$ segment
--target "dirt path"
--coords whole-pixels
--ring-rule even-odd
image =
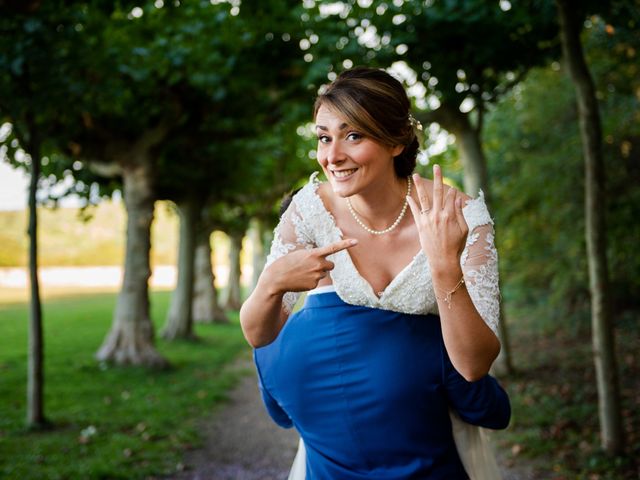
[[[232,368],[248,372],[241,379],[235,389],[230,392],[228,402],[206,423],[202,425],[202,434],[205,440],[203,449],[188,453],[184,461],[186,471],[172,479],[179,480],[286,480],[298,445],[298,435],[294,429],[282,429],[271,420],[262,404],[251,359],[243,356]]]
[[[262,404],[253,367],[250,360],[244,357],[232,367],[248,372],[229,395],[229,401],[209,421],[202,425],[202,433],[205,439],[204,449],[189,452],[184,461],[185,471],[173,477],[172,480],[286,480],[298,445],[298,434],[292,429],[287,430],[279,428],[271,420]],[[503,480],[538,480],[533,471],[522,466],[509,466],[502,460]]]

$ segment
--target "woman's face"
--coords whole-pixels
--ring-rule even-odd
[[[371,186],[394,180],[395,174],[393,163],[393,157],[401,153],[403,146],[388,147],[364,135],[346,122],[340,114],[322,105],[318,110],[316,117],[316,131],[318,138],[317,159],[336,194],[342,197],[347,197],[361,192]]]

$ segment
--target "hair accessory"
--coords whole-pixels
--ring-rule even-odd
[[[381,230],[375,230],[368,227],[364,223],[358,216],[353,208],[351,204],[350,198],[346,198],[347,205],[350,212],[358,224],[366,231],[371,234],[377,235],[381,235],[389,232],[395,229],[398,225],[404,216],[406,212],[408,206],[408,202],[407,197],[409,197],[411,193],[411,178],[407,176],[407,193],[403,204],[402,209],[399,215],[396,219],[390,226],[385,229]]]
[[[423,127],[420,121],[418,121],[410,112],[408,117],[409,121],[409,122],[413,128],[421,132],[423,131]]]
[[[418,141],[419,148],[418,151],[418,159],[420,162],[425,164],[428,163],[428,159],[425,147],[425,136],[423,127],[420,121],[415,118],[410,112],[408,118],[408,119],[411,126]]]

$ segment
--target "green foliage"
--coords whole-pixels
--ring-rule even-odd
[[[63,179],[76,179],[66,189],[89,198],[91,192],[94,199],[113,190],[113,185],[100,179],[64,154],[71,146],[71,139],[61,126],[72,124],[82,117],[83,111],[78,99],[81,94],[82,87],[78,74],[85,58],[92,58],[92,42],[85,42],[83,36],[86,19],[86,10],[80,2],[47,2],[41,5],[34,3],[23,10],[2,5],[0,20],[0,122],[11,122],[11,134],[0,140],[0,157],[5,157],[13,164],[30,172],[33,161],[42,162],[42,176],[51,184]]]
[[[522,315],[542,327],[565,325],[586,325],[589,310],[588,283],[584,233],[584,172],[573,87],[565,74],[555,62],[551,67],[535,70],[488,115],[484,134],[495,198],[494,211],[499,231],[502,275],[506,286],[504,297],[510,307],[526,307]],[[626,88],[619,91],[614,84],[630,70],[629,61],[619,57],[611,62],[611,40],[604,31],[604,24],[598,22],[587,34],[587,51],[598,81],[598,94],[601,100],[607,168],[607,212],[610,271],[616,312],[639,308],[640,285],[635,272],[640,271],[640,260],[633,246],[640,233],[638,225],[640,187],[630,178],[637,178],[640,132],[637,113],[639,101],[632,92],[638,81],[627,77]]]
[[[19,12],[12,10],[0,22],[0,34],[5,39],[0,50],[0,99],[0,118],[14,124],[13,135],[4,140],[10,159],[28,169],[29,159],[15,152],[21,147],[29,151],[28,139],[37,135],[45,144],[45,174],[52,182],[64,178],[71,180],[71,190],[86,195],[98,195],[95,175],[87,167],[87,162],[126,163],[136,141],[157,130],[168,130],[166,137],[152,153],[153,172],[157,198],[179,199],[187,195],[197,195],[202,202],[228,201],[247,204],[246,191],[267,190],[270,197],[280,196],[307,168],[301,165],[296,127],[308,114],[308,89],[303,80],[304,64],[298,44],[304,30],[293,1],[244,2],[241,8],[226,2],[142,2],[97,3],[80,1],[68,3],[50,2]],[[103,193],[119,187],[117,182],[102,181]],[[273,175],[262,175],[262,171],[279,172],[280,182],[273,184]],[[37,123],[21,120],[37,110]]]
[[[441,101],[459,105],[465,97],[474,98],[477,105],[493,99],[505,91],[521,73],[542,62],[555,51],[556,41],[555,9],[552,2],[533,0],[512,3],[507,11],[502,10],[500,2],[471,1],[461,2],[375,2],[368,8],[354,10],[376,27],[379,36],[387,39],[387,46],[381,49],[385,62],[403,60],[414,70],[429,92],[438,96]]]
[[[119,369],[96,363],[92,357],[109,326],[115,298],[112,293],[52,300],[45,304],[45,342],[47,354],[45,400],[52,428],[45,432],[29,432],[24,429],[25,412],[26,358],[23,347],[27,340],[27,307],[23,304],[0,306],[0,337],[4,340],[0,355],[0,475],[4,478],[42,479],[85,478],[145,478],[173,473],[181,461],[184,450],[198,446],[202,439],[198,430],[198,421],[212,413],[224,401],[226,392],[236,381],[238,374],[223,367],[247,349],[236,319],[231,325],[199,325],[196,332],[201,339],[196,342],[157,342],[160,353],[170,359],[174,367],[169,371],[153,372],[141,368]],[[168,292],[151,294],[153,318],[157,328],[165,315],[169,298]]]

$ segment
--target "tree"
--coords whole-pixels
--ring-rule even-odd
[[[228,323],[229,320],[226,314],[219,304],[217,291],[215,285],[215,266],[212,259],[214,253],[211,247],[212,240],[213,228],[202,228],[196,235],[196,245],[194,272],[194,286],[192,310],[194,323]]]
[[[184,309],[190,319],[191,297],[193,282],[194,222],[203,200],[189,191],[189,180],[199,175],[201,170],[186,168],[180,156],[175,156],[176,145],[201,146],[206,127],[188,131],[208,111],[205,126],[214,117],[222,127],[217,129],[218,136],[226,127],[225,108],[229,102],[241,44],[237,40],[241,30],[231,5],[205,3],[159,6],[155,3],[127,10],[116,8],[113,13],[103,14],[96,10],[85,30],[88,42],[100,52],[87,60],[78,80],[87,79],[79,100],[84,109],[82,119],[72,137],[75,155],[106,175],[112,172],[122,177],[129,220],[124,286],[119,298],[111,330],[96,358],[123,364],[130,363],[156,366],[166,364],[153,349],[153,326],[149,317],[148,293],[150,234],[154,200],[167,197],[163,190],[169,189],[181,212],[182,226],[180,265],[188,265],[179,272],[179,282],[170,311],[170,318],[181,318]],[[190,324],[171,323],[165,334],[170,337],[191,335]],[[182,189],[164,180],[177,172],[181,173],[174,183],[182,183]],[[88,95],[89,91],[97,88],[100,95]]]
[[[585,167],[585,208],[587,252],[589,271],[592,317],[592,333],[596,374],[598,388],[602,446],[610,454],[620,454],[623,447],[623,433],[621,417],[621,404],[615,355],[614,332],[610,308],[605,211],[605,173],[602,144],[602,131],[599,107],[595,92],[595,85],[584,56],[580,37],[584,15],[579,4],[571,0],[556,0],[557,5],[563,56],[575,87]]]
[[[57,113],[66,88],[65,70],[50,72],[47,66],[51,63],[69,63],[67,49],[74,39],[74,33],[67,28],[69,17],[66,12],[58,12],[54,6],[41,7],[38,2],[27,2],[20,4],[0,3],[0,31],[2,38],[0,50],[0,120],[12,123],[12,133],[5,140],[12,163],[30,172],[29,201],[29,258],[30,304],[27,404],[27,425],[32,428],[43,428],[47,423],[44,411],[44,351],[43,324],[38,272],[38,235],[37,198],[43,159],[57,148],[56,142],[51,140],[52,133],[51,116]]]
[[[247,189],[258,192],[275,187],[265,180],[273,178],[273,172],[266,176],[263,164],[275,169],[274,158],[279,157],[284,145],[290,145],[291,131],[283,132],[279,125],[291,126],[300,121],[300,103],[307,94],[299,66],[303,61],[298,47],[299,19],[288,5],[278,2],[244,3],[227,21],[228,34],[219,39],[228,59],[233,56],[232,68],[224,79],[224,105],[210,102],[220,92],[208,92],[206,88],[191,93],[188,112],[197,112],[174,133],[161,163],[166,173],[160,177],[159,194],[176,202],[180,210],[202,211],[200,215],[180,216],[184,220],[191,219],[195,224],[181,229],[181,244],[193,243],[185,235],[193,236],[196,230],[211,231],[210,225],[228,225],[233,233],[233,255],[231,308],[239,308],[241,300],[239,286],[239,248],[248,220]],[[172,307],[162,334],[166,339],[191,335],[193,321],[186,299],[192,297],[192,276],[193,249],[186,247],[178,265],[178,285],[172,298]],[[181,156],[189,158],[189,170],[171,160]],[[280,143],[278,151],[268,150],[268,137]],[[267,94],[258,97],[248,96],[245,92],[262,90]],[[229,211],[220,215],[221,204],[228,205]],[[281,192],[283,181],[274,186]],[[281,174],[292,168],[279,170]],[[239,46],[238,37],[244,40]],[[235,212],[230,219],[229,212]]]

